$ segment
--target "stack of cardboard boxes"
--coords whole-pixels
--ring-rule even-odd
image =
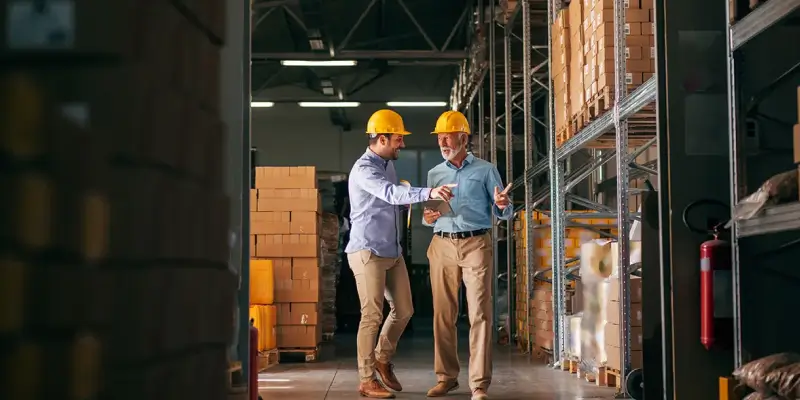
[[[567,9],[559,11],[552,27],[553,71],[555,127],[561,143],[577,132],[570,127],[573,120],[585,122],[611,107],[613,102],[615,83],[615,72],[614,13],[613,0],[573,0]],[[625,80],[629,91],[635,88],[654,75],[655,67],[653,8],[653,0],[626,0],[625,5],[625,43],[626,71]]]
[[[619,296],[619,278],[610,278],[609,281],[606,307],[606,322],[604,332],[604,345],[607,367],[616,370],[621,370],[621,338],[620,325],[623,321]],[[630,323],[631,329],[629,333],[630,342],[631,368],[642,368],[642,280],[637,277],[630,277]]]
[[[551,230],[548,217],[540,212],[535,212],[532,219],[525,219],[525,212],[521,210],[515,223],[515,240],[517,273],[516,277],[516,312],[517,328],[523,337],[532,337],[537,346],[550,349],[552,345],[552,325],[553,317],[551,284],[539,281],[534,282],[534,291],[528,306],[526,306],[528,272],[526,267],[527,231],[527,222],[536,224],[534,244],[535,248],[534,270],[547,270],[539,276],[545,279],[552,279],[552,251]],[[580,244],[600,238],[599,234],[580,228],[565,228],[565,257],[569,259],[580,255]],[[608,228],[609,233],[613,234],[617,231],[613,227],[616,223],[616,219],[598,218],[592,218],[592,212],[574,211],[573,214],[578,213],[587,215],[580,222],[602,228]],[[567,298],[565,302],[567,314],[571,314],[572,306],[571,298]],[[530,312],[530,317],[526,316],[526,312]]]
[[[275,300],[277,311],[277,323],[276,332],[278,348],[314,348],[320,343],[322,334],[319,324],[320,298],[320,211],[321,207],[315,167],[256,167],[255,189],[251,193],[251,222],[251,255],[255,258],[272,260],[274,268]]]
[[[4,67],[0,73],[0,120],[3,126],[0,142],[4,194],[0,215],[4,258],[0,262],[1,330],[4,338],[0,364],[9,366],[0,377],[0,399],[67,398],[164,398],[220,399],[228,397],[227,350],[234,330],[232,320],[237,282],[228,265],[229,203],[223,183],[224,131],[220,118],[220,50],[225,40],[225,2],[217,0],[195,1],[89,1],[69,2],[5,2],[0,20],[0,58]]]
[[[261,352],[272,350],[277,347],[276,336],[277,314],[277,310],[274,304],[274,265],[272,260],[264,259],[250,259],[250,317],[253,324],[258,330],[258,351]]]

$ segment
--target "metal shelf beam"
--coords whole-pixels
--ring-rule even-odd
[[[557,160],[564,160],[603,134],[612,131],[614,127],[614,109],[605,113],[563,144],[557,150]],[[620,119],[627,119],[648,105],[655,101],[657,89],[657,77],[653,76],[623,99],[619,104],[619,111]],[[524,180],[531,180],[549,170],[549,164],[547,160],[543,160],[525,171],[525,177],[514,181],[514,188],[524,185]]]
[[[730,42],[732,50],[737,50],[750,40],[765,30],[774,25],[789,14],[795,10],[800,9],[800,1],[796,0],[771,0],[762,4],[730,28]]]
[[[764,210],[760,216],[751,219],[738,222],[738,237],[748,237],[794,230],[800,230],[800,203],[787,204],[770,207]]]

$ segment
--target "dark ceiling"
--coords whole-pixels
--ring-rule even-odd
[[[370,102],[367,88],[379,86],[381,90],[396,91],[398,87],[408,86],[408,75],[419,77],[418,85],[427,87],[419,95],[445,100],[450,97],[450,90],[460,73],[463,60],[470,60],[466,80],[476,79],[475,64],[482,65],[478,70],[486,70],[484,83],[477,94],[483,96],[487,112],[483,117],[475,115],[474,124],[483,123],[487,135],[492,124],[488,110],[491,87],[486,53],[476,57],[475,38],[489,39],[487,29],[477,35],[478,0],[253,0],[252,81],[254,99],[276,101],[344,100]],[[486,22],[490,22],[493,5],[498,11],[495,21],[496,78],[495,82],[497,134],[505,136],[504,111],[505,82],[504,59],[504,31],[508,31],[511,51],[512,126],[515,150],[522,150],[523,117],[522,16],[515,2],[508,0],[484,0]],[[534,109],[532,121],[537,153],[543,151],[547,76],[547,0],[531,0],[531,68]],[[357,67],[281,67],[280,60],[358,60]],[[331,123],[348,126],[346,110],[331,108]],[[499,137],[499,147],[504,149],[504,139]]]
[[[342,96],[344,100],[362,101],[358,97],[359,91],[379,80],[391,79],[391,75],[405,68],[426,67],[425,72],[435,74],[448,82],[452,81],[458,69],[457,65],[466,57],[472,9],[470,0],[254,0],[252,48],[253,58],[252,81],[254,99],[267,98],[278,89],[288,86],[304,89],[301,100],[333,100]],[[357,67],[282,67],[279,61],[288,59],[301,60],[333,59],[358,60]],[[439,97],[445,100],[449,94],[449,84],[442,87]]]

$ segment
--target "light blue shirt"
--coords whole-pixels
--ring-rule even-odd
[[[351,211],[350,216],[351,229],[349,242],[345,250],[348,254],[367,249],[379,257],[396,258],[402,254],[400,243],[401,213],[398,206],[422,202],[430,198],[431,189],[410,187],[399,185],[393,163],[382,158],[369,149],[356,161],[350,173],[348,184]]]
[[[423,224],[427,226],[433,226],[435,232],[456,233],[492,228],[492,215],[504,220],[510,219],[513,215],[513,206],[510,205],[501,211],[494,203],[494,191],[496,186],[501,192],[504,188],[499,172],[494,165],[469,153],[459,169],[447,160],[428,171],[428,187],[437,187],[447,184],[458,184],[453,190],[454,197],[449,201],[452,212],[444,214],[437,219],[433,225],[425,223],[423,217]]]

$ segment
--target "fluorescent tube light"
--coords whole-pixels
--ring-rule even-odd
[[[386,102],[387,106],[392,107],[445,107],[448,105],[447,102],[441,101],[432,101],[426,102],[422,101],[418,102],[410,102],[396,101],[394,102]]]
[[[360,102],[299,102],[298,104],[300,107],[313,108],[336,107],[356,107],[360,106]]]
[[[341,67],[356,66],[358,61],[353,60],[282,60],[280,64],[284,66],[295,67]]]
[[[256,102],[251,102],[251,107],[254,108],[265,108],[272,107],[274,106],[274,102],[260,101]]]

